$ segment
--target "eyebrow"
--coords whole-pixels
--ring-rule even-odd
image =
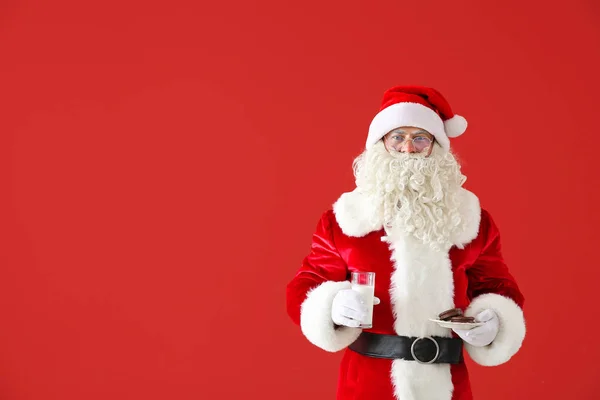
[[[422,134],[431,134],[425,130],[421,129],[413,133],[413,135]],[[407,132],[401,129],[395,129],[390,132],[391,133],[400,133],[407,134]]]

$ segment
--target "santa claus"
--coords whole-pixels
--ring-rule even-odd
[[[445,98],[432,88],[399,85],[385,92],[381,108],[371,122],[364,152],[354,162],[356,189],[341,196],[321,218],[314,233],[311,250],[287,288],[287,311],[311,343],[329,352],[345,351],[341,362],[337,399],[370,400],[470,400],[472,396],[463,350],[478,364],[493,366],[507,362],[520,348],[525,336],[523,296],[502,257],[499,231],[489,213],[481,208],[477,197],[462,187],[465,181],[458,162],[450,150],[450,139],[466,131],[466,119],[454,113]],[[350,273],[359,271],[374,272],[376,304],[372,312],[372,328],[359,328],[369,313],[366,298],[351,288]],[[456,308],[480,323],[473,329],[449,328],[433,321],[443,312]]]

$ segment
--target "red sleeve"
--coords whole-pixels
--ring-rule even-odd
[[[305,300],[309,291],[326,281],[345,281],[347,278],[347,266],[338,251],[334,242],[332,224],[335,223],[333,211],[331,210],[324,213],[317,225],[316,230],[312,237],[312,241],[310,253],[305,257],[300,267],[295,276],[287,286],[286,296],[287,298],[287,311],[294,323],[300,325],[300,309],[302,304]]]
[[[465,343],[466,349],[470,356],[476,363],[486,366],[493,366],[503,364],[513,357],[521,347],[526,333],[526,328],[523,310],[524,297],[519,289],[515,280],[509,272],[502,256],[499,232],[490,215],[482,209],[479,240],[482,244],[480,253],[474,264],[467,270],[468,282],[468,294],[471,301],[465,313],[466,316],[476,317],[482,310],[492,309],[499,318],[499,329],[492,343],[487,346],[479,347]]]
[[[524,298],[514,278],[510,273],[501,253],[501,247],[500,234],[498,229],[490,215],[487,211],[482,209],[480,232],[483,242],[481,251],[475,263],[467,270],[467,274],[469,283],[468,288],[468,295],[471,301],[479,295],[491,293],[501,295],[512,299],[519,307],[523,308]]]

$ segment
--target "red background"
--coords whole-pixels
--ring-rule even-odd
[[[599,346],[594,328],[600,274],[595,255],[599,227],[597,93],[600,89],[600,9],[595,1],[528,2],[524,1],[482,2],[321,1],[287,2],[106,1],[97,3],[57,0],[51,2],[7,0],[0,8],[0,183],[0,398],[5,399],[307,399],[334,399],[339,354],[328,354],[309,344],[285,314],[284,288],[309,248],[311,234],[321,213],[343,192],[353,189],[351,161],[361,150],[384,89],[400,83],[436,86],[471,124],[466,134],[452,142],[469,178],[467,185],[492,213],[503,234],[504,254],[525,294],[528,335],[521,351],[510,363],[491,369],[470,364],[474,393],[478,399],[597,399]]]

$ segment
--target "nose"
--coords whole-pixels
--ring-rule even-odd
[[[405,140],[401,148],[401,152],[411,153],[415,153],[416,151],[416,150],[413,144],[412,140]]]

